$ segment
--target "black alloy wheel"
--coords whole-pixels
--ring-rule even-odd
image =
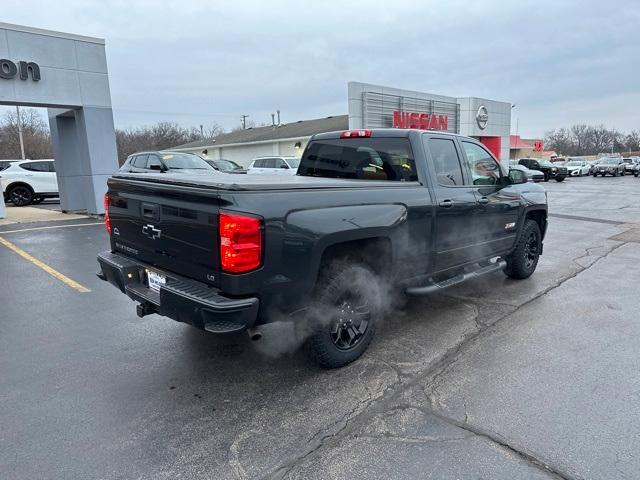
[[[526,269],[531,269],[536,262],[538,258],[539,252],[539,245],[538,232],[532,229],[529,233],[524,246],[524,261]]]
[[[32,191],[28,186],[19,185],[12,188],[9,194],[9,198],[14,205],[19,207],[24,206],[31,204],[34,196]]]
[[[354,297],[356,298],[343,300],[339,306],[336,306],[335,317],[332,322],[330,329],[331,340],[336,347],[341,350],[349,350],[354,348],[362,339],[366,334],[371,318],[371,313],[368,300],[361,296]]]
[[[507,264],[503,272],[508,276],[515,279],[525,279],[531,276],[536,269],[539,259],[541,249],[542,237],[540,228],[537,222],[531,219],[527,219],[524,225],[516,246],[512,253],[505,258]]]
[[[309,314],[310,335],[305,344],[305,350],[312,361],[325,368],[338,368],[347,365],[360,357],[367,348],[375,333],[376,325],[382,317],[382,303],[385,297],[378,276],[365,265],[342,260],[323,267],[316,288],[317,293]]]

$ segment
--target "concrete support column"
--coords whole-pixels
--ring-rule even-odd
[[[60,195],[61,207],[62,211],[77,211],[86,210],[90,214],[104,214],[103,197],[107,188],[106,184],[107,178],[118,170],[118,165],[112,110],[108,107],[83,107],[71,110],[49,109],[49,121]]]

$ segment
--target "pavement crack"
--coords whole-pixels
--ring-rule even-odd
[[[506,439],[496,433],[471,424],[467,420],[466,414],[464,422],[460,422],[454,419],[434,411],[424,411],[427,413],[441,420],[457,427],[479,437],[498,445],[512,453],[530,465],[536,468],[552,475],[559,479],[566,480],[581,480],[580,477],[575,477],[557,467],[552,466],[532,453],[520,448],[514,446]]]
[[[387,393],[403,382],[404,375],[395,367],[392,367],[396,375],[396,380],[383,389],[378,396],[374,396],[366,387],[367,398],[357,402],[355,406],[327,428],[323,428],[317,431],[306,443],[311,446],[307,451],[297,456],[279,467],[274,471],[264,477],[270,479],[277,480],[285,478],[294,467],[323,447],[331,440],[339,437],[346,430],[350,423],[366,410],[366,407],[380,398],[384,398]],[[341,426],[334,432],[330,433],[324,433],[339,425]],[[384,361],[383,363],[390,366],[388,362]],[[374,357],[375,360],[379,360]]]
[[[229,464],[233,472],[236,479],[240,480],[244,480],[248,478],[248,476],[240,460],[240,450],[239,445],[245,440],[251,437],[254,432],[253,430],[243,432],[237,436],[230,446],[229,449],[230,458],[229,459]]]

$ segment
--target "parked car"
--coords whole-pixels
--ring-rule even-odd
[[[213,174],[217,171],[198,155],[190,153],[162,151],[148,151],[130,155],[122,166],[120,167],[119,172],[126,173],[172,173],[195,174]]]
[[[628,173],[635,174],[640,164],[640,158],[638,157],[626,157],[622,159],[625,164],[625,173]]]
[[[528,181],[538,183],[544,181],[544,175],[542,172],[535,170],[531,170],[522,165],[517,164],[510,164],[509,167],[510,170],[520,170],[524,172],[526,176]]]
[[[300,163],[300,159],[296,157],[282,156],[274,156],[270,157],[259,157],[253,160],[250,165],[247,172],[249,174],[266,174],[289,175],[296,175],[297,170]]]
[[[549,181],[550,179],[554,179],[558,182],[562,182],[567,177],[568,173],[567,168],[563,166],[557,166],[546,160],[529,158],[523,158],[518,161],[518,163],[532,170],[536,170],[541,171],[544,175],[544,181]]]
[[[20,160],[0,160],[0,171],[1,171],[7,168],[13,163],[18,161]]]
[[[593,176],[595,177],[599,175],[604,176],[611,175],[616,177],[620,175],[625,175],[625,164],[621,157],[605,157],[598,162],[593,171]]]
[[[500,164],[484,146],[474,139],[444,132],[396,129],[373,129],[315,134],[307,144],[296,177],[285,175],[277,179],[255,176],[178,178],[156,174],[141,176],[118,173],[108,180],[105,224],[110,236],[110,249],[98,255],[99,278],[112,284],[136,302],[139,317],[157,313],[218,335],[245,331],[256,341],[265,333],[261,325],[274,321],[300,322],[309,356],[323,367],[341,367],[357,359],[369,345],[388,299],[387,291],[399,289],[410,295],[426,295],[500,269],[510,278],[525,279],[535,271],[547,226],[546,192],[540,185],[528,184],[522,170],[503,171]]]
[[[235,162],[225,159],[205,159],[206,162],[216,170],[227,173],[239,173],[246,174],[247,170]]]
[[[575,176],[580,177],[584,175],[589,175],[590,167],[586,161],[582,160],[570,160],[564,165],[567,169],[568,176]]]
[[[24,206],[41,203],[45,198],[56,197],[59,195],[58,190],[58,185],[55,170],[54,160],[50,159],[38,160],[12,161],[10,165],[0,172],[0,184],[1,184],[5,202],[10,201],[16,206]]]

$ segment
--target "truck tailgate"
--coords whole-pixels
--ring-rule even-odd
[[[113,250],[135,258],[164,270],[175,272],[218,287],[219,275],[218,219],[219,203],[217,192],[214,188],[182,188],[178,191],[170,186],[141,180],[111,178],[108,182],[109,215],[112,229],[111,241]]]

